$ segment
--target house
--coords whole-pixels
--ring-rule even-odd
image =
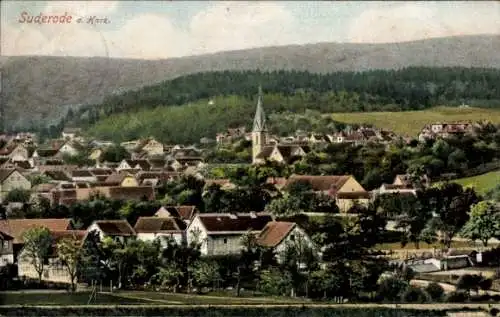
[[[163,246],[167,244],[164,238],[171,238],[179,245],[186,241],[185,236],[186,223],[178,218],[154,217],[140,217],[137,221],[134,227],[138,239],[145,241],[152,241],[159,239]]]
[[[77,128],[64,128],[62,132],[62,139],[68,140],[72,140],[74,139],[81,134],[81,129]]]
[[[380,188],[378,190],[374,190],[373,193],[376,195],[391,194],[412,195],[416,195],[416,189],[411,185],[402,185],[386,184],[382,184]]]
[[[41,173],[42,175],[47,177],[51,179],[54,182],[71,182],[72,180],[72,178],[63,170],[48,170]]]
[[[168,182],[172,181],[181,177],[183,175],[179,172],[165,171],[140,171],[134,175],[141,186],[149,186],[158,187]]]
[[[136,152],[143,152],[147,153],[148,157],[150,155],[160,155],[164,153],[164,149],[163,144],[157,141],[153,138],[149,138],[139,142],[134,150]]]
[[[46,219],[14,219],[0,220],[0,231],[13,237],[15,239],[12,241],[13,245],[14,261],[16,261],[18,254],[22,247],[24,243],[23,236],[24,232],[32,228],[39,227],[44,227],[51,231],[61,231],[72,230],[73,228],[71,221],[71,219],[54,219],[48,218]]]
[[[13,162],[20,161],[26,161],[30,158],[30,154],[29,151],[25,145],[17,143],[12,143],[0,150],[0,157],[4,157],[9,159],[9,160]]]
[[[5,265],[14,263],[13,243],[14,237],[13,237],[6,233],[2,231],[0,231],[0,267],[5,266]]]
[[[101,240],[106,237],[110,237],[123,243],[128,239],[137,236],[134,230],[129,223],[125,220],[99,220],[93,222],[87,229],[87,234],[91,232],[97,232]]]
[[[100,161],[102,156],[104,152],[104,149],[102,148],[94,148],[89,155],[89,159],[97,162]]]
[[[68,273],[66,268],[58,257],[58,252],[57,245],[63,238],[73,238],[82,243],[86,232],[87,231],[79,230],[66,230],[62,231],[51,231],[52,240],[53,240],[50,252],[43,269],[42,280],[47,281],[65,283],[71,284],[71,278]],[[18,275],[21,277],[25,277],[35,279],[39,279],[38,273],[35,269],[30,258],[25,257],[22,249],[18,258]]]
[[[2,202],[8,192],[14,189],[18,189],[29,190],[31,189],[31,182],[18,170],[14,168],[8,169],[0,169],[0,199]]]
[[[267,160],[268,161],[274,161],[280,163],[284,163],[288,164],[293,163],[293,161],[301,158],[305,156],[310,150],[309,146],[293,144],[290,145],[277,144],[273,145],[268,145],[263,147],[261,151],[256,158],[256,163],[263,163]]]
[[[227,213],[208,213],[206,214],[197,214],[193,219],[186,230],[186,235],[188,243],[199,243],[201,254],[205,256],[211,256],[237,254],[241,251],[242,247],[241,238],[248,233],[258,234],[273,219],[271,215],[266,213],[231,214]]]
[[[132,160],[124,159],[119,165],[116,169],[117,171],[126,170],[136,169],[140,171],[146,171],[150,170],[151,166],[147,160]]]
[[[97,187],[79,186],[73,186],[75,187],[64,189],[60,188],[52,191],[52,203],[56,205],[61,204],[69,204],[77,201],[88,200],[94,196],[103,196],[109,199],[118,200],[136,200],[140,201],[145,200],[149,201],[154,200],[155,196],[154,188],[150,186],[131,187],[111,186],[95,186]]]
[[[288,247],[292,246],[304,248],[309,248],[313,250],[316,250],[314,243],[304,230],[299,227],[296,223],[292,222],[277,221],[273,221],[268,223],[262,230],[257,237],[257,243],[261,246],[268,248],[272,248],[277,256],[278,262],[282,262],[284,254]]]
[[[154,216],[164,218],[177,218],[182,220],[188,225],[197,213],[196,206],[190,206],[186,205],[184,206],[163,206],[158,209]]]
[[[336,200],[336,203],[339,208],[340,212],[348,212],[351,208],[357,204],[365,206],[369,204],[371,198],[369,193],[360,185],[352,175],[327,175],[323,176],[301,175],[294,175],[289,176],[283,190],[287,190],[294,184],[300,183],[309,184],[313,191],[317,193],[322,193],[328,195]]]
[[[71,178],[73,182],[82,182],[95,183],[97,182],[97,178],[93,173],[86,169],[78,169],[80,170],[75,170],[71,172]]]
[[[111,186],[130,187],[139,187],[139,183],[136,178],[132,175],[128,173],[124,172],[117,172],[119,173],[114,173],[110,175],[105,179],[104,184],[106,186]]]

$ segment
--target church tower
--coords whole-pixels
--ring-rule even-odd
[[[259,85],[259,92],[257,106],[254,121],[252,133],[252,162],[253,164],[257,163],[257,156],[263,149],[263,148],[267,143],[267,131],[265,115],[263,110],[262,99],[262,89]]]

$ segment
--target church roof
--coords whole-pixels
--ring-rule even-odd
[[[259,93],[256,112],[254,120],[253,131],[256,132],[260,132],[267,131],[266,121],[262,103],[262,89],[259,85]]]

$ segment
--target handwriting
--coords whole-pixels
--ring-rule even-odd
[[[19,23],[25,23],[48,24],[58,24],[71,23],[72,21],[72,16],[67,14],[67,12],[64,13],[64,15],[46,15],[42,13],[38,14],[40,15],[34,16],[30,15],[29,13],[24,11],[25,12],[22,12],[20,16]]]

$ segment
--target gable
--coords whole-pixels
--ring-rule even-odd
[[[354,177],[350,176],[344,184],[340,188],[338,191],[339,192],[362,192],[366,190],[356,181]]]
[[[270,159],[274,159],[275,160],[281,161],[283,160],[283,156],[277,147],[275,147],[271,153],[269,157]]]
[[[7,177],[7,178],[4,182],[4,183],[6,182],[10,183],[11,182],[18,182],[22,181],[29,182],[24,175],[22,175],[19,171],[15,170]]]

